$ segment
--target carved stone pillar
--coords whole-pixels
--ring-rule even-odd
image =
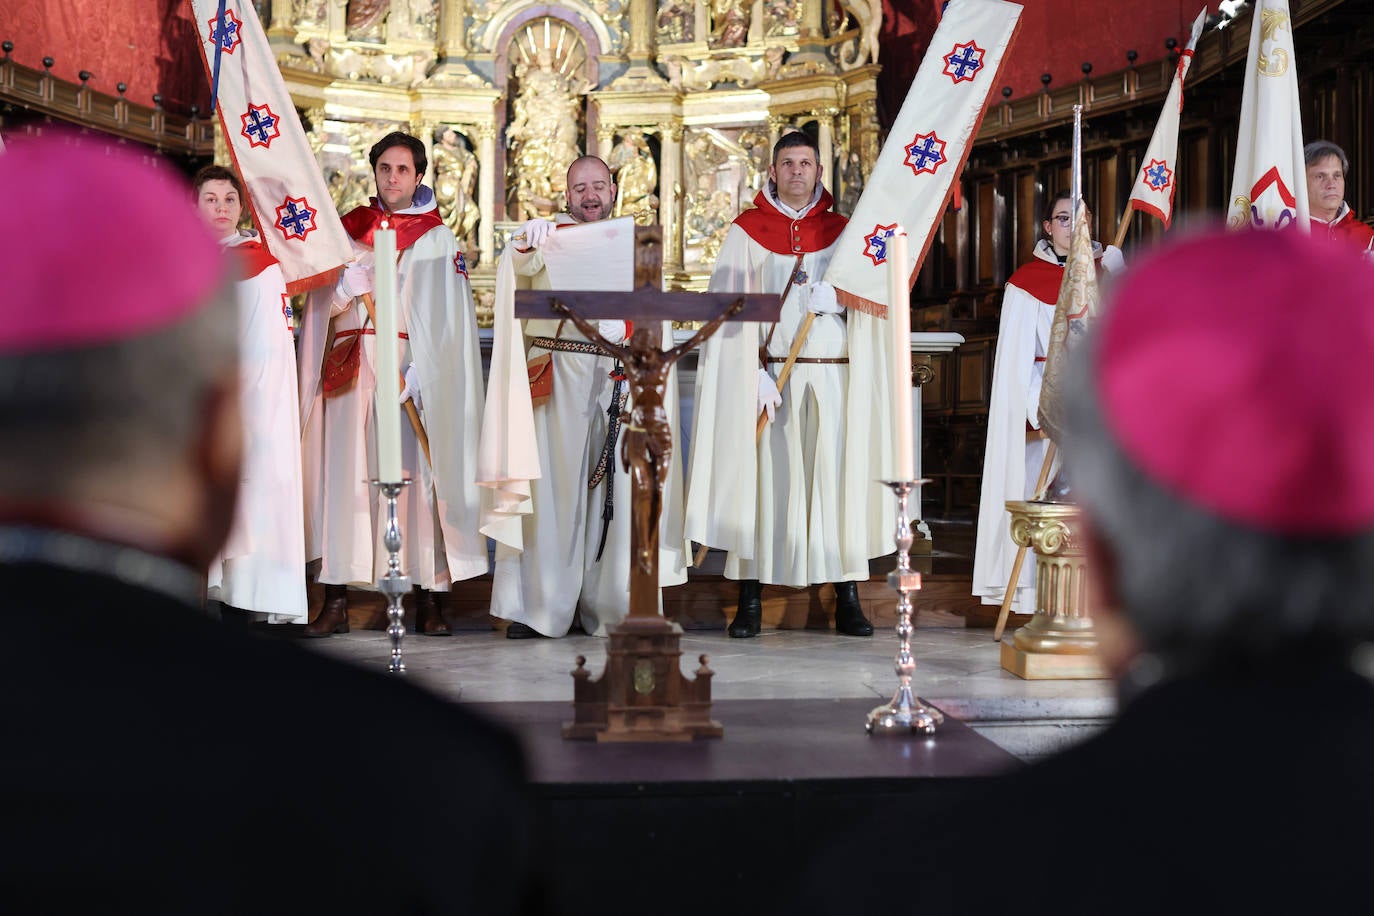
[[[596,133],[597,141],[597,146],[595,154],[604,161],[608,161],[614,144],[614,137],[616,130],[615,126],[598,125]]]
[[[776,144],[781,135],[783,130],[790,125],[790,118],[783,116],[778,116],[774,115],[769,117],[768,121],[770,136],[769,146],[770,152]]]
[[[660,199],[659,218],[663,228],[664,264],[666,274],[670,268],[680,270],[682,263],[680,229],[679,198],[682,128],[680,124],[666,123],[657,125],[660,141],[659,195]]]
[[[629,0],[628,8],[630,21],[627,54],[629,65],[627,71],[610,84],[608,88],[616,90],[630,90],[649,89],[665,87],[667,83],[651,65],[652,42],[656,17],[656,0]]]
[[[426,82],[432,85],[487,86],[487,81],[471,71],[466,62],[468,51],[466,46],[465,23],[468,0],[441,0],[438,48],[438,65]]]
[[[834,147],[834,118],[839,113],[838,109],[828,108],[816,112],[816,118],[818,125],[818,159],[823,168],[822,182],[832,189],[836,188],[835,180]]]
[[[440,35],[439,48],[440,62],[444,63],[455,59],[461,61],[467,56],[464,30],[467,4],[466,0],[442,0],[440,15]]]
[[[482,266],[495,264],[494,225],[496,183],[499,172],[496,166],[496,149],[495,145],[496,129],[494,124],[476,125],[475,130],[478,140],[479,178],[479,208],[481,215],[478,234]]]
[[[1088,568],[1077,528],[1080,510],[1072,504],[1028,501],[1007,501],[1006,506],[1011,515],[1011,537],[1016,544],[1034,549],[1036,566],[1036,605],[1032,620],[1001,645],[1001,667],[1025,679],[1068,679],[1101,678],[1107,676],[1098,654],[1098,644],[1089,607]]]
[[[418,137],[424,145],[427,159],[427,166],[422,181],[433,189],[435,181],[434,135],[439,126],[437,122],[423,121],[418,126]]]
[[[802,0],[802,7],[800,21],[800,36],[805,37],[820,37],[823,33],[823,10],[824,0]]]

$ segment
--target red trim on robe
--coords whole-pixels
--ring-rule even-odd
[[[1039,301],[1048,304],[1057,304],[1060,289],[1063,279],[1063,266],[1036,257],[1016,270],[1008,281],[1008,285],[1014,285],[1026,292]],[[1102,266],[1101,253],[1106,251],[1104,247],[1094,258],[1099,281],[1105,272]]]
[[[750,238],[770,252],[788,255],[820,251],[834,243],[847,224],[847,218],[832,212],[833,198],[827,190],[822,189],[821,196],[813,208],[802,219],[793,219],[777,209],[762,190],[754,199],[755,208],[743,212],[734,221]]]
[[[240,280],[246,280],[256,277],[269,267],[279,263],[277,259],[272,255],[262,241],[248,241],[230,247],[229,249],[238,262]]]
[[[1063,278],[1063,267],[1035,257],[1016,271],[1008,281],[1008,285],[1013,285],[1024,291],[1039,301],[1048,304],[1056,304]]]
[[[371,205],[356,208],[341,218],[347,234],[356,241],[369,247],[373,247],[373,232],[385,218],[390,227],[397,232],[397,252],[405,250],[430,230],[445,225],[435,209],[416,214],[397,214],[384,212],[373,197]]]

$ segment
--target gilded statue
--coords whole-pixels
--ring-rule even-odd
[[[660,199],[654,194],[658,178],[656,165],[644,136],[638,133],[630,133],[622,136],[621,141],[610,154],[608,164],[615,178],[617,193],[614,211],[615,216],[633,216],[637,225],[650,225],[655,222]]]
[[[476,230],[480,217],[479,207],[475,199],[479,162],[461,136],[451,128],[446,128],[433,148],[434,173],[434,188],[439,215],[455,234],[461,248],[468,253],[468,267],[475,266],[478,253]]]
[[[346,27],[348,39],[356,41],[381,41],[383,37],[383,25],[389,11],[391,0],[350,0],[347,4]]]
[[[540,48],[533,61],[516,64],[519,92],[514,102],[514,115],[506,130],[508,148],[511,152],[509,171],[514,193],[508,209],[512,218],[520,220],[550,215],[564,207],[566,170],[579,155],[580,97],[588,88],[582,80],[562,74],[555,68],[551,48]]]
[[[710,7],[712,30],[709,46],[713,48],[730,48],[743,46],[747,42],[750,16],[749,9],[752,4],[747,0],[711,0]]]
[[[846,160],[842,175],[842,182],[843,188],[838,211],[845,215],[852,215],[864,188],[864,178],[860,154],[856,151],[851,151]]]
[[[657,39],[659,44],[671,44],[695,41],[695,4],[690,0],[661,0],[657,16]]]

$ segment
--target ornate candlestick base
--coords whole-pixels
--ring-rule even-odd
[[[411,589],[411,580],[400,572],[400,553],[402,541],[397,512],[397,501],[404,487],[410,484],[410,479],[392,483],[372,479],[371,484],[378,487],[387,501],[387,520],[383,541],[388,553],[388,570],[376,583],[379,591],[387,597],[388,635],[391,640],[392,651],[389,666],[390,673],[399,674],[406,672],[402,655],[401,644],[405,633],[403,616],[402,598]]]
[[[896,493],[898,505],[895,539],[897,550],[897,568],[888,575],[888,584],[898,592],[898,623],[896,628],[900,641],[895,663],[899,686],[891,701],[872,710],[867,717],[865,728],[870,735],[933,734],[945,717],[937,710],[926,706],[913,692],[910,683],[915,664],[910,648],[910,638],[913,632],[911,593],[921,588],[921,573],[911,570],[909,553],[913,540],[907,506],[910,493],[924,481],[883,481]]]
[[[1011,535],[1017,546],[1029,546],[1036,554],[1036,607],[1031,621],[1016,631],[1012,640],[1001,644],[1001,668],[1025,679],[1077,679],[1107,677],[1098,655],[1098,644],[1090,612],[1087,583],[1089,569],[1076,533],[1079,509],[1070,503],[1007,501],[1006,506],[1011,515]]]

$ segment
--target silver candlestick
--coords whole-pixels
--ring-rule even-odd
[[[916,665],[910,650],[910,638],[913,632],[911,593],[921,588],[921,575],[911,569],[909,551],[913,541],[908,514],[908,499],[911,492],[927,481],[883,481],[897,496],[898,506],[895,539],[897,550],[897,568],[888,575],[888,583],[898,594],[896,630],[901,641],[895,663],[899,684],[892,701],[872,710],[867,716],[866,731],[871,735],[892,735],[915,733],[932,736],[945,717],[938,710],[926,707],[913,693],[910,681]]]
[[[382,541],[388,552],[388,570],[377,582],[377,589],[387,597],[388,635],[391,640],[391,658],[388,670],[395,675],[406,671],[402,655],[401,645],[405,632],[402,598],[411,589],[411,580],[400,571],[400,555],[402,539],[398,518],[398,498],[402,491],[412,481],[386,482],[372,479],[371,484],[379,488],[387,503],[387,521]]]

